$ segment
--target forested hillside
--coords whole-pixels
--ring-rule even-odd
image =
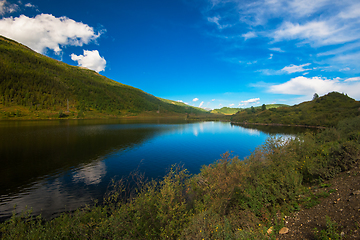
[[[24,111],[31,113],[36,113],[47,112],[47,116],[50,117],[56,113],[61,117],[70,115],[84,117],[84,113],[89,112],[116,116],[136,114],[146,112],[156,113],[160,110],[161,113],[201,113],[206,111],[204,110],[185,105],[174,104],[170,101],[165,101],[140,90],[117,82],[100,75],[94,71],[83,68],[72,66],[37,53],[26,47],[9,39],[0,36],[0,118],[6,118],[24,115]]]
[[[245,111],[248,109],[254,108],[255,109],[262,109],[264,105],[265,107],[265,109],[275,108],[288,106],[289,105],[281,104],[265,104],[262,106],[253,107],[247,108],[239,108],[223,107],[220,109],[215,109],[210,112],[212,113],[216,113],[220,114],[231,115],[235,114],[240,111]]]
[[[307,125],[310,126],[320,126],[331,127],[336,126],[339,121],[348,118],[358,116],[360,115],[360,102],[353,99],[344,94],[336,92],[332,92],[319,98],[315,98],[311,101],[288,107],[282,107],[265,110],[259,109],[249,109],[238,113],[232,116],[232,121],[242,123],[254,123],[277,124]]]

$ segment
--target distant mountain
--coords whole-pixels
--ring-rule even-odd
[[[0,118],[22,117],[31,116],[42,118],[63,117],[89,117],[124,116],[142,114],[159,115],[166,115],[192,113],[194,114],[207,112],[205,110],[168,100],[158,98],[141,90],[120,83],[107,78],[91,70],[66,64],[35,52],[29,48],[12,40],[0,36]]]
[[[245,111],[247,109],[251,109],[249,108],[237,108],[223,107],[220,109],[215,109],[211,111],[211,113],[215,113],[227,115],[231,115],[235,114],[239,111]],[[268,104],[264,106],[266,106],[266,109],[282,107],[288,106],[289,105],[281,104]],[[257,109],[261,109],[262,107],[263,106],[260,106],[256,107],[253,108]]]
[[[360,115],[360,102],[353,99],[344,94],[336,92],[332,92],[313,100],[289,107],[282,107],[270,109],[262,111],[261,109],[247,109],[246,111],[242,111],[232,116],[231,120],[234,122],[247,123],[286,124],[316,126],[325,126],[329,127],[336,126],[339,121],[346,118],[358,116]]]

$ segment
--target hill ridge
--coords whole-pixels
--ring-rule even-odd
[[[348,118],[355,117],[360,115],[360,102],[355,100],[344,94],[336,92],[331,92],[327,94],[311,101],[303,102],[297,105],[264,110],[258,109],[248,109],[245,111],[239,112],[233,115],[231,119],[232,122],[252,124],[271,124],[294,125],[316,126],[329,127],[335,127],[339,121]]]
[[[0,118],[22,117],[32,115],[39,118],[53,118],[58,114],[63,117],[100,117],[111,116],[116,117],[142,114],[147,113],[151,115],[167,114],[172,115],[185,114],[190,112],[195,113],[205,113],[206,111],[199,108],[170,103],[134,87],[126,85],[108,78],[89,69],[70,65],[35,52],[22,44],[7,38],[0,36],[0,72],[2,73],[0,77]],[[22,113],[16,115],[16,111],[21,111]],[[60,111],[69,113],[61,115]]]

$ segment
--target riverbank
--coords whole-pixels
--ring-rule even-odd
[[[201,120],[208,121],[230,121],[230,116],[219,114],[214,114],[207,112],[199,113],[195,113],[187,114],[189,113],[163,112],[152,111],[138,112],[133,112],[127,111],[115,113],[111,114],[112,113],[101,112],[94,110],[83,111],[79,111],[75,109],[65,110],[58,110],[56,111],[48,109],[38,110],[31,110],[27,107],[21,106],[16,106],[6,107],[0,105],[0,120],[12,120],[16,121],[21,120],[56,120],[69,119],[67,120],[76,119],[124,119],[147,118],[176,118],[188,120],[203,121]]]
[[[317,126],[306,125],[290,124],[272,123],[257,123],[239,122],[235,122],[231,121],[231,124],[239,125],[241,126],[252,125],[269,126],[279,126],[296,127],[314,128],[320,129],[324,129],[327,127]]]

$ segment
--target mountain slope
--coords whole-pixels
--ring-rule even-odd
[[[172,104],[140,90],[117,82],[100,75],[94,71],[69,65],[37,53],[23,45],[4,37],[0,36],[0,106],[2,106],[3,118],[10,115],[5,111],[10,111],[17,107],[22,110],[26,109],[31,112],[36,111],[46,111],[51,112],[68,111],[74,114],[87,111],[89,112],[116,116],[149,112],[155,113],[160,109],[160,113],[186,113],[192,111],[194,113],[199,113],[204,112],[200,109],[189,106],[183,106],[176,104]]]
[[[336,92],[332,92],[314,100],[289,107],[283,107],[271,109],[263,111],[259,109],[243,111],[233,115],[231,120],[234,122],[261,123],[292,124],[297,125],[320,126],[324,126],[331,127],[336,126],[339,121],[345,118],[359,116],[360,114],[360,102],[353,99],[343,94]]]

